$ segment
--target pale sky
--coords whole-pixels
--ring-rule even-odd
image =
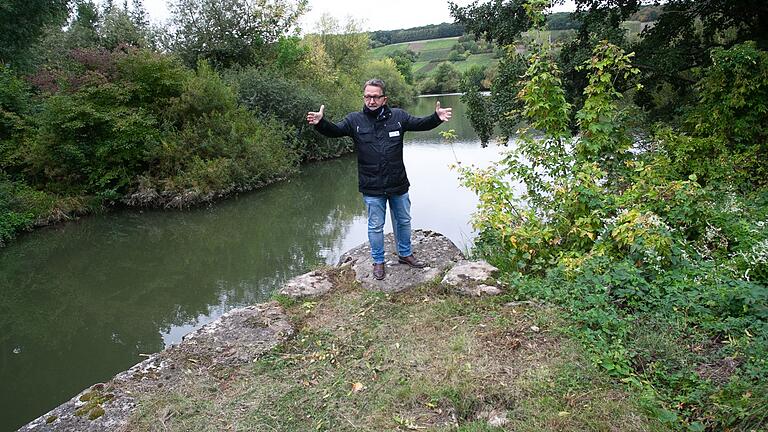
[[[454,21],[450,15],[447,0],[391,0],[380,2],[365,0],[309,0],[309,10],[300,20],[300,26],[304,32],[312,32],[319,17],[324,13],[329,13],[343,23],[347,17],[351,17],[360,24],[363,30],[367,31],[400,29]],[[160,23],[169,18],[168,5],[168,0],[144,0],[144,6],[153,22]],[[568,0],[566,5],[556,8],[555,11],[566,10],[573,10],[573,0]],[[470,4],[473,0],[453,0],[457,5],[464,6]],[[376,8],[378,12],[371,12]]]

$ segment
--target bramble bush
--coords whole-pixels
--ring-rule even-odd
[[[746,196],[738,188],[761,174],[759,165],[742,165],[741,185],[722,182],[732,176],[708,176],[712,171],[697,171],[698,161],[708,157],[673,145],[689,138],[668,126],[662,130],[640,149],[628,126],[630,106],[615,83],[631,84],[638,70],[631,66],[631,55],[604,41],[595,47],[592,58],[584,64],[589,80],[582,107],[575,115],[579,133],[571,136],[571,107],[566,100],[558,68],[546,48],[531,55],[518,95],[527,124],[512,150],[494,167],[483,169],[460,168],[463,183],[479,195],[479,206],[473,222],[478,231],[475,251],[503,270],[513,298],[540,298],[562,306],[570,320],[572,333],[582,341],[597,365],[644,396],[649,411],[663,421],[689,430],[760,429],[768,420],[768,365],[766,361],[768,320],[766,266],[768,259],[768,192],[758,187]],[[712,104],[733,98],[737,93],[759,112],[759,101],[740,93],[739,86],[761,81],[762,69],[745,63],[743,69],[728,72],[733,82],[722,93],[706,90],[723,71],[717,65],[701,74],[702,101]],[[761,127],[750,119],[753,145],[717,144],[723,152],[709,155],[720,175],[732,155],[737,162],[756,159]],[[692,138],[718,143],[735,136],[735,129],[710,127]],[[691,111],[689,121],[705,124],[704,116]],[[726,102],[720,109],[738,117]],[[729,59],[728,54],[718,51],[714,55]],[[698,175],[708,175],[705,187]]]

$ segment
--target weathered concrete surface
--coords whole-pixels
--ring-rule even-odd
[[[368,242],[361,245],[344,254],[340,260],[340,265],[351,265],[356,275],[356,279],[361,282],[363,289],[388,292],[397,292],[406,290],[435,279],[465,257],[451,240],[439,233],[426,230],[414,230],[412,236],[412,249],[415,256],[426,263],[427,267],[420,269],[412,268],[404,264],[399,264],[392,233],[385,235],[386,266],[385,264],[386,278],[380,281],[373,278],[372,269],[373,263]]]
[[[494,278],[499,270],[485,261],[475,261],[461,260],[447,272],[441,283],[456,290],[461,294],[475,296],[484,295],[497,295],[502,292],[498,287]]]
[[[317,298],[329,292],[333,285],[326,275],[318,271],[314,271],[296,277],[287,282],[279,292],[280,294],[295,298]]]
[[[109,381],[92,386],[65,403],[21,428],[20,431],[123,431],[128,420],[136,408],[136,396],[149,394],[157,389],[172,387],[179,382],[179,374],[214,374],[221,370],[251,362],[289,337],[294,331],[281,307],[275,301],[233,310],[224,315],[219,319],[184,337],[181,343],[151,356],[146,360],[119,374]]]

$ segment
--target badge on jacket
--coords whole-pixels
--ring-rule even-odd
[[[393,131],[389,132],[389,137],[396,137],[400,136],[400,132],[396,130],[397,131]]]

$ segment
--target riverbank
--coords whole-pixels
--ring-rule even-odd
[[[387,285],[377,285],[364,270],[367,249],[364,245],[349,252],[339,266],[322,269],[295,279],[305,281],[299,290],[289,282],[277,301],[236,310],[190,335],[180,344],[153,356],[109,381],[93,386],[21,430],[336,430],[453,430],[476,431],[513,430],[664,430],[644,414],[637,399],[606,379],[592,365],[578,343],[566,336],[560,310],[544,304],[511,301],[514,287],[498,286],[504,292],[497,296],[467,296],[483,286],[499,285],[491,278],[464,270],[452,278],[454,270],[479,267],[461,264],[461,254],[443,235],[427,232],[414,233],[414,250],[431,265],[421,271],[389,262]]]
[[[0,210],[5,210],[4,201],[8,201],[9,210],[2,212],[5,220],[0,225],[0,248],[5,247],[19,235],[25,232],[74,220],[86,216],[123,208],[176,209],[190,208],[233,197],[241,193],[251,192],[288,179],[296,175],[305,164],[320,162],[337,158],[348,153],[344,152],[321,160],[312,160],[276,176],[251,183],[225,185],[217,189],[195,187],[182,190],[158,190],[157,185],[139,184],[135,190],[117,199],[107,199],[94,196],[55,196],[23,186],[27,190],[22,193],[13,193],[9,190],[20,188],[0,184]],[[3,195],[3,189],[8,189],[7,198]],[[10,209],[13,205],[17,209]]]

